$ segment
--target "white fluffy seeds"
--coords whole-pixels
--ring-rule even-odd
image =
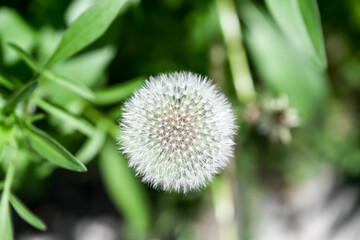
[[[234,114],[228,101],[208,79],[189,72],[178,72],[180,73],[164,74],[149,79],[143,87],[135,92],[133,97],[124,104],[124,113],[120,125],[121,130],[120,141],[122,151],[129,157],[129,166],[133,167],[137,173],[142,176],[142,180],[149,183],[155,188],[171,191],[185,192],[203,187],[216,174],[225,167],[229,159],[233,155],[234,135],[236,130]]]

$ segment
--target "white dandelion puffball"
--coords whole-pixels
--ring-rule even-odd
[[[129,166],[135,169],[136,173],[142,177],[142,181],[148,183],[157,189],[169,191],[184,192],[201,188],[226,166],[233,153],[234,143],[234,136],[236,131],[235,118],[230,104],[226,98],[207,78],[188,72],[179,72],[168,74],[162,74],[154,78],[150,77],[142,88],[134,92],[133,96],[124,104],[123,118],[120,123],[121,133],[119,138],[122,151],[129,157]]]

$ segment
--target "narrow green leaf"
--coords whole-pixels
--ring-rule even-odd
[[[0,235],[1,239],[8,240],[13,240],[13,231],[9,201],[9,197],[11,190],[12,181],[14,176],[15,169],[13,164],[11,161],[6,172],[6,177],[4,183],[4,190],[1,195],[0,202]],[[16,154],[18,150],[19,149],[13,149],[11,158],[9,159],[13,160],[16,158]]]
[[[59,166],[70,170],[82,172],[87,170],[85,166],[60,144],[44,132],[31,125],[27,126],[28,125],[23,125],[23,129],[28,137],[30,145],[42,156],[52,163]]]
[[[91,86],[95,84],[104,76],[104,72],[106,72],[106,69],[115,55],[116,55],[116,48],[112,46],[107,46],[102,48],[101,48],[90,51],[87,51],[81,54],[77,55],[66,61],[60,63],[56,65],[53,69],[54,72],[61,73],[66,73],[66,75],[78,81],[82,82],[87,86]]]
[[[316,0],[290,0],[286,1],[280,0],[266,0],[266,3],[271,13],[286,36],[291,40],[295,47],[299,50],[300,54],[304,54],[310,61],[318,66],[323,70],[326,68],[327,62],[326,58],[323,38],[319,12]]]
[[[0,233],[1,239],[6,240],[13,240],[12,219],[11,221],[10,208],[9,203],[5,193],[4,192],[1,196],[0,205]]]
[[[108,140],[104,146],[100,156],[100,167],[102,178],[108,193],[118,210],[122,213],[130,225],[134,227],[139,231],[146,231],[150,224],[150,213],[147,200],[149,198],[146,194],[144,187],[136,177],[132,171],[127,165],[126,161],[122,155],[118,152],[117,147],[112,141]]]
[[[145,78],[146,77],[140,77],[133,79],[124,83],[121,83],[95,92],[95,99],[94,103],[101,105],[105,105],[117,103],[121,101],[130,96],[133,92],[135,90],[139,88],[143,85]]]
[[[102,129],[98,128],[97,128],[93,134],[93,135],[88,138],[88,139],[79,150],[76,155],[84,164],[86,164],[96,157],[95,156],[100,152],[100,151],[104,144],[106,138],[106,134]]]
[[[10,81],[0,74],[0,85],[4,86],[5,87],[10,90],[13,90],[15,87]]]
[[[50,81],[51,81],[65,87],[70,90],[78,94],[87,99],[94,99],[94,94],[91,89],[90,89],[83,83],[79,81],[76,81],[67,77],[46,70],[43,72],[43,76]]]
[[[13,43],[8,43],[8,44],[13,50],[17,52],[17,53],[22,59],[33,71],[38,72],[40,68],[39,67],[37,63],[33,57],[19,46],[17,44]]]
[[[40,98],[36,97],[35,97],[33,98],[32,98],[36,104],[38,106],[42,109],[48,113],[74,127],[86,135],[91,136],[95,131],[94,127],[87,121],[76,116],[59,107],[45,101]]]
[[[79,51],[100,37],[107,29],[116,17],[119,11],[126,1],[127,0],[103,0],[98,2],[88,9],[76,19],[67,30],[64,35],[57,48],[45,66],[45,68],[50,68],[57,63],[71,56]]]
[[[316,0],[298,0],[300,11],[308,33],[319,59],[324,66],[325,68],[327,65],[327,60],[325,51],[323,34],[322,30],[320,14],[318,6]]]
[[[6,46],[6,42],[15,42],[20,46],[27,51],[31,50],[35,44],[36,37],[36,33],[34,29],[26,22],[18,12],[14,9],[1,6],[5,4],[1,4],[0,9],[0,28],[1,44],[3,48],[3,60],[6,65],[11,65],[15,63],[20,59],[14,50]],[[3,1],[0,2],[3,3]]]
[[[328,91],[328,87],[326,77],[317,69],[312,67],[308,60],[298,54],[298,51],[279,30],[265,13],[253,5],[248,4],[239,8],[242,16],[247,27],[244,32],[249,52],[255,67],[258,71],[261,79],[266,85],[267,89],[275,95],[282,94],[286,94],[289,98],[291,106],[296,108],[299,112],[303,124],[305,124],[315,117],[321,110],[326,102]]]
[[[5,107],[4,108],[5,112],[9,112],[13,110],[16,106],[16,105],[25,100],[27,100],[36,88],[38,84],[38,82],[36,81],[32,81],[30,82],[17,91],[12,95],[10,97],[6,103]]]
[[[4,187],[4,182],[2,181],[0,181],[0,189],[1,191]]]
[[[15,210],[23,220],[27,222],[34,227],[40,230],[44,231],[46,230],[46,226],[44,222],[35,215],[13,194],[10,194],[10,202],[12,206],[13,206]]]

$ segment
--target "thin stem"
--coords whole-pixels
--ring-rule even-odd
[[[235,89],[239,102],[245,104],[255,100],[256,94],[243,43],[243,38],[241,30],[241,24],[239,20],[233,0],[215,0],[221,28],[225,45],[227,49],[227,55],[230,69],[234,83]],[[254,193],[256,186],[256,177],[255,175],[253,159],[244,159],[244,153],[240,156],[239,152],[236,152],[236,157],[237,173],[239,175],[239,194],[234,193],[235,197],[241,204],[241,208],[238,209],[240,217],[240,239],[249,240],[253,239],[253,222],[255,201]]]
[[[14,152],[13,150],[13,155],[9,164],[4,183],[4,191],[2,195],[1,196],[0,204],[1,204],[0,208],[3,210],[0,214],[0,222],[5,223],[0,226],[0,232],[3,233],[8,231],[4,230],[9,227],[8,223],[12,221],[7,219],[9,212],[9,200],[11,192],[11,187],[15,171],[14,160],[15,162],[16,153],[17,149],[16,148]],[[12,229],[10,235],[4,236],[7,240],[8,238],[12,239]],[[12,228],[11,225],[10,224],[10,228]]]
[[[219,18],[220,24],[222,31],[224,40],[227,50],[227,54],[230,68],[234,83],[237,96],[240,102],[245,103],[255,99],[256,94],[253,83],[247,59],[245,50],[242,43],[243,37],[242,39],[241,27],[239,19],[237,15],[236,9],[234,4],[232,0],[215,0]]]
[[[4,196],[7,200],[8,199],[11,191],[11,187],[13,179],[13,178],[15,171],[15,167],[13,161],[16,159],[12,159],[12,160],[9,164],[9,165],[6,176],[4,184]]]
[[[239,235],[236,222],[236,212],[233,193],[231,186],[231,180],[227,173],[226,173],[216,179],[213,184],[211,190],[216,219],[219,227],[219,240],[237,240]]]
[[[84,114],[90,121],[96,125],[98,125],[112,137],[115,139],[117,139],[119,133],[118,126],[97,110],[97,109],[90,105],[87,105],[85,109]]]

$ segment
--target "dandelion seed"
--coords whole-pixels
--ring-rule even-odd
[[[122,151],[129,157],[129,163],[141,177],[143,181],[148,183],[155,188],[168,191],[185,192],[198,189],[202,187],[226,166],[233,153],[234,138],[236,127],[234,122],[235,118],[229,102],[207,78],[188,72],[179,72],[170,74],[163,74],[149,79],[143,87],[135,92],[134,96],[125,103],[123,118],[120,123],[121,132],[120,142]],[[155,112],[152,107],[160,104],[161,103],[160,113]],[[143,126],[139,125],[140,119],[145,119]],[[214,137],[208,137],[211,132]]]

